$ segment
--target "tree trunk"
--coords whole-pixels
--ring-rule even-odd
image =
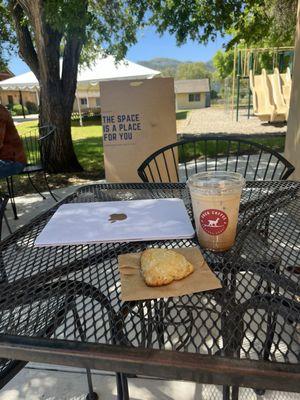
[[[55,133],[50,137],[46,146],[45,147],[43,157],[46,162],[46,168],[48,172],[75,172],[82,171],[82,168],[77,159],[73,146],[71,134],[71,116],[72,110],[66,108],[63,104],[64,97],[62,93],[53,94],[50,87],[50,92],[43,89],[41,89],[40,111],[39,120],[39,126],[42,127],[49,125],[55,127]],[[41,136],[45,134],[44,130],[40,129]],[[55,97],[55,102],[51,100]]]
[[[71,134],[71,117],[76,90],[79,59],[82,47],[82,31],[67,33],[64,38],[65,42],[62,69],[60,65],[60,47],[63,34],[55,30],[47,23],[44,8],[46,3],[42,0],[25,0],[19,1],[11,0],[10,6],[15,23],[18,38],[20,55],[36,75],[40,86],[40,110],[39,123],[40,127],[51,125],[57,129],[50,146],[44,149],[43,158],[48,160],[47,169],[51,172],[73,172],[82,171],[74,150]],[[87,7],[86,1],[80,1],[77,12],[86,13]],[[25,15],[30,22],[31,30],[24,22]]]

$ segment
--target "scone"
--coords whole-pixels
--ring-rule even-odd
[[[186,260],[184,256],[174,251],[165,249],[146,249],[141,256],[141,271],[146,284],[149,286],[161,286],[169,284],[175,280],[180,280],[191,274],[194,270],[194,266]]]

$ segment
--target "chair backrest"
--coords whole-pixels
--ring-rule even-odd
[[[222,170],[238,172],[242,174],[247,180],[286,180],[294,170],[293,165],[277,152],[261,144],[231,136],[207,136],[203,135],[188,139],[182,140],[164,147],[151,154],[141,165],[138,169],[138,173],[143,182],[185,182],[189,176],[195,173],[203,171]]]
[[[42,163],[44,170],[48,170],[50,166],[49,157],[52,150],[52,146],[55,146],[55,135],[57,131],[56,127],[49,125],[50,126],[45,126],[41,128],[40,129],[40,134],[39,143],[41,158]]]
[[[27,158],[28,165],[39,165],[44,167],[47,162],[47,155],[48,153],[47,148],[53,136],[56,131],[55,127],[50,125],[46,125],[48,126],[43,126],[29,131],[21,134],[21,139],[22,139]]]
[[[8,202],[8,196],[0,196],[0,240],[1,242],[2,228],[2,224],[4,216],[4,214],[7,202]]]

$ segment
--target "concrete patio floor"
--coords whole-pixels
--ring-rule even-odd
[[[13,232],[27,223],[32,219],[38,215],[52,207],[55,203],[54,199],[50,196],[48,192],[42,192],[46,198],[46,200],[42,199],[37,193],[28,194],[23,196],[17,196],[15,200],[17,208],[18,218],[17,220],[14,219],[11,206],[9,201],[6,210],[6,215],[10,226]],[[59,201],[64,198],[71,194],[82,185],[76,185],[58,189],[53,191],[55,195]],[[4,239],[9,233],[7,227],[5,223],[3,223],[3,231],[2,233]],[[99,183],[105,181],[92,181],[85,184],[92,184]]]
[[[0,391],[0,400],[84,400],[87,392],[87,386],[85,370],[68,367],[55,366],[43,364],[29,363],[13,380]],[[129,380],[130,399],[136,400],[222,400],[222,388],[218,386],[195,384],[190,382],[174,381],[165,381],[149,378],[133,378]],[[47,199],[43,201],[39,195],[31,194],[16,198],[16,202],[19,216],[19,220],[14,220],[10,205],[7,208],[7,216],[13,230],[28,223],[31,219],[55,204],[54,200],[45,192]],[[113,374],[94,370],[93,377],[94,390],[98,393],[100,400],[117,400],[115,378]],[[240,389],[240,400],[300,400],[300,394],[268,391],[262,396],[258,396],[250,389]],[[75,191],[79,186],[72,186],[54,191],[61,199]],[[4,237],[9,233],[4,223]]]
[[[53,366],[30,363],[8,384],[0,391],[0,400],[84,400],[87,393],[87,385],[85,371],[80,369],[57,367]],[[157,379],[147,378],[129,378],[129,385],[130,399],[135,400],[222,400],[222,386],[196,384],[191,382],[175,381],[165,381]],[[115,379],[114,375],[100,371],[94,371],[92,378],[94,387],[94,391],[98,394],[100,400],[117,400],[117,395]],[[256,395],[252,389],[244,388],[240,388],[239,396],[239,400],[299,400],[300,394],[294,393],[268,391],[262,396]]]

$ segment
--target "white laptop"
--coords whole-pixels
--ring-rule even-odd
[[[182,199],[170,198],[172,199],[158,199],[123,201],[84,203],[73,203],[60,206],[35,241],[35,246],[56,246],[65,245],[88,244],[106,242],[118,242],[143,241],[186,238],[190,238],[194,236],[194,230],[189,218]]]

